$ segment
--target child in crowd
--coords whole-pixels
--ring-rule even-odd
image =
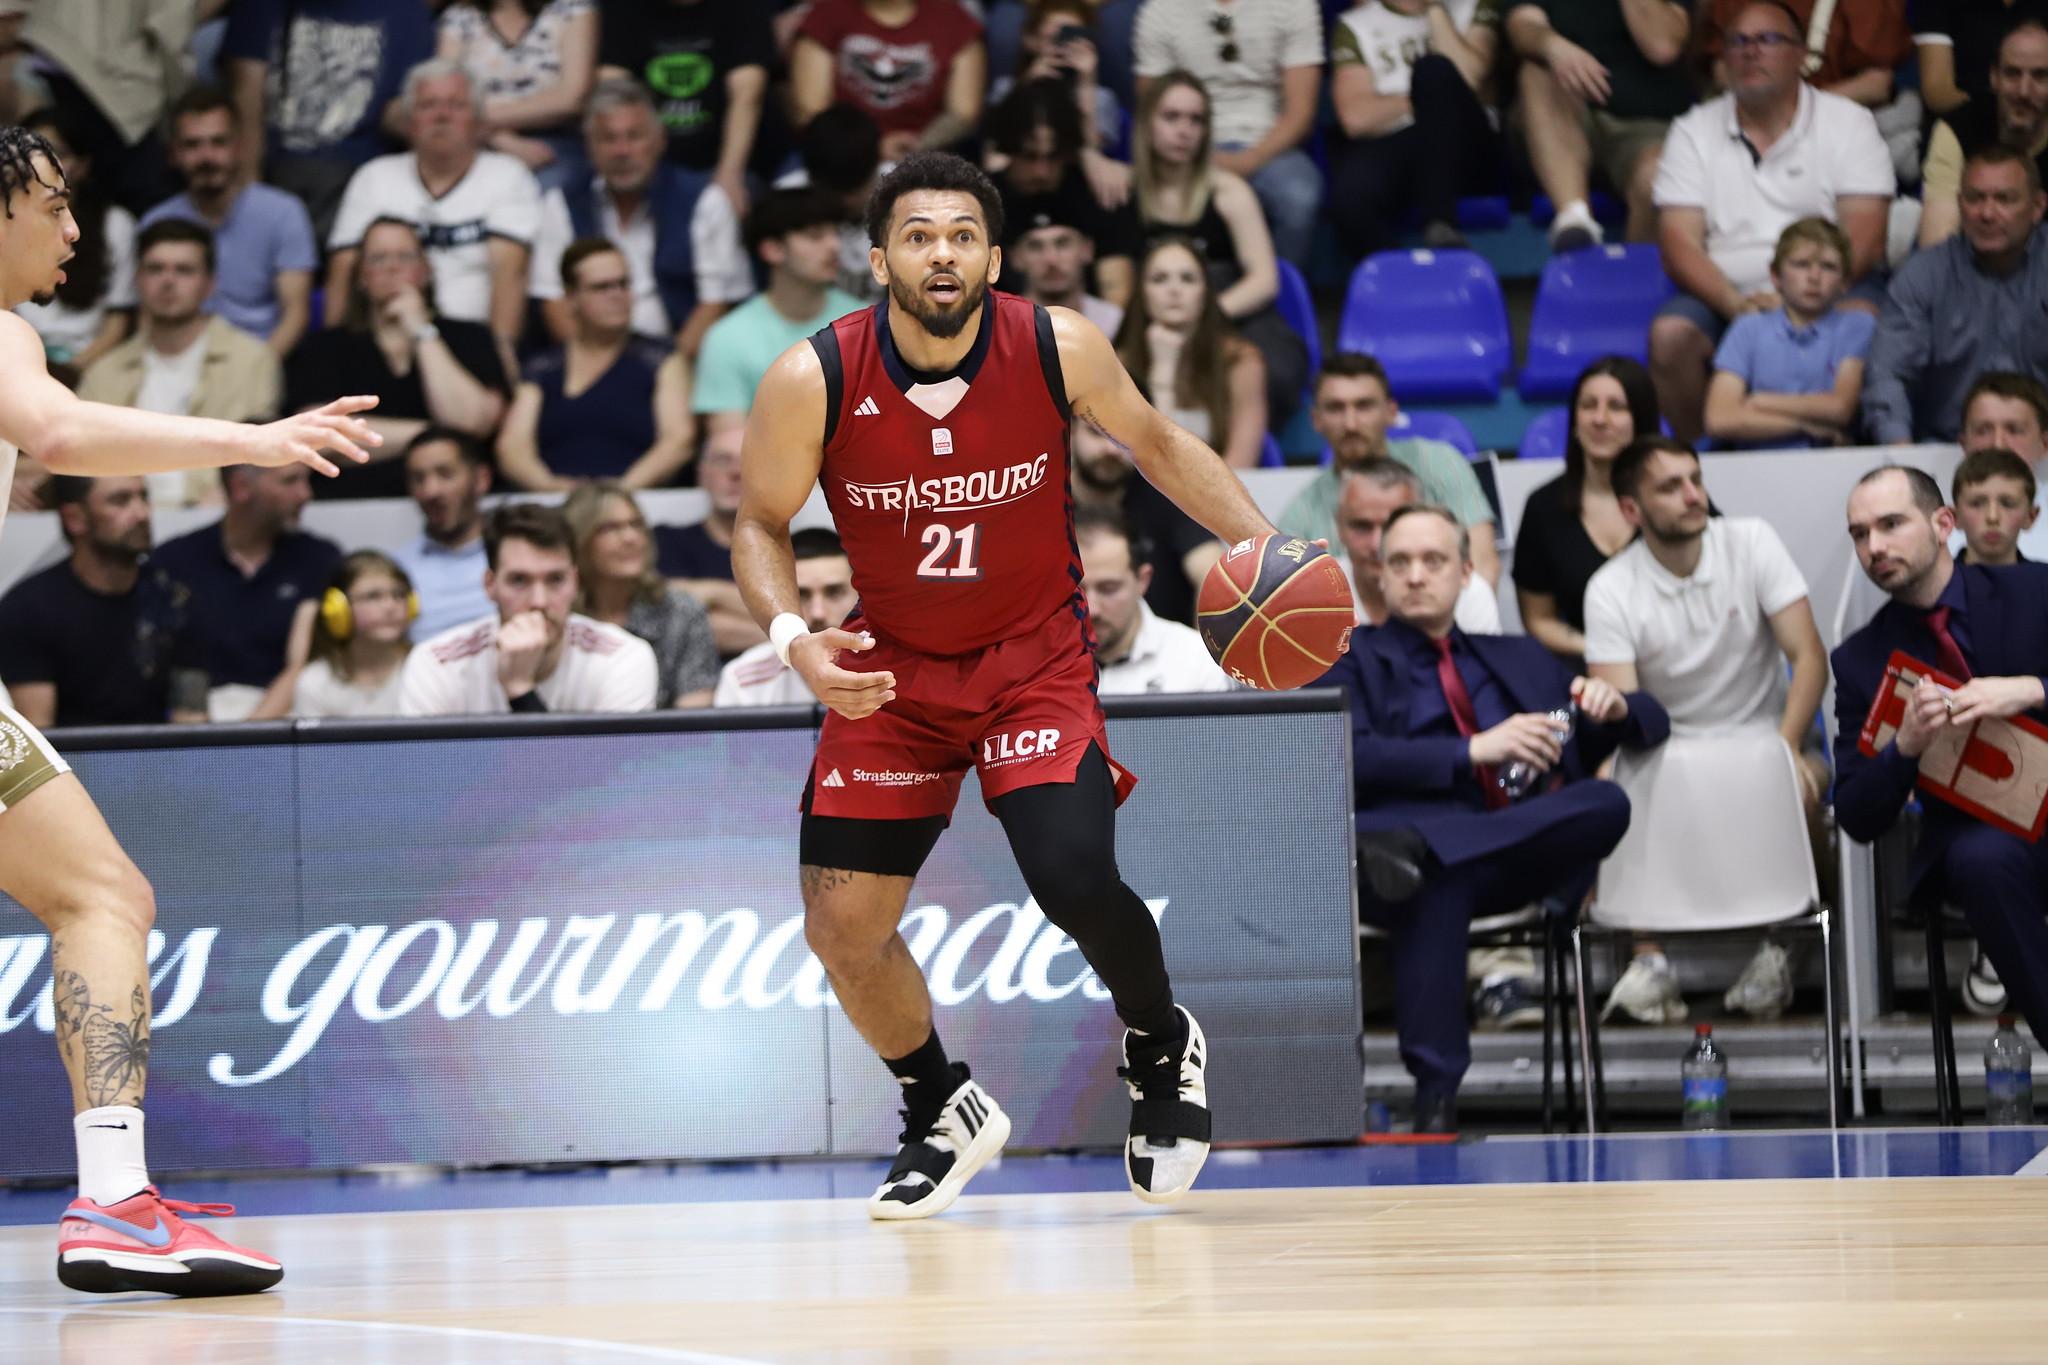
[[[1842,230],[1824,218],[1810,217],[1793,222],[1780,236],[1770,272],[1781,308],[1746,314],[1734,320],[1718,347],[1705,413],[1705,432],[1719,444],[1736,447],[1785,447],[1846,444],[1858,413],[1864,365],[1876,322],[1868,313],[1835,308],[1843,294],[1851,248]]]
[[[1964,457],[1953,476],[1952,497],[1959,529],[1968,544],[1958,560],[1988,566],[2010,565],[2025,561],[2017,546],[2018,538],[2033,526],[2040,512],[2036,504],[2036,477],[2026,462],[2010,450],[1994,447],[1975,450]]]

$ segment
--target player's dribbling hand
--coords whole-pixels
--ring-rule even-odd
[[[323,452],[335,452],[359,465],[370,459],[366,448],[381,445],[383,438],[356,414],[375,408],[380,400],[374,394],[340,397],[323,406],[254,428],[255,445],[246,463],[275,468],[300,463],[332,478],[341,471]]]
[[[789,652],[790,665],[799,673],[819,701],[848,720],[864,718],[895,698],[895,677],[891,671],[855,672],[838,667],[835,661],[841,650],[864,651],[873,647],[873,636],[830,628],[793,639]]]

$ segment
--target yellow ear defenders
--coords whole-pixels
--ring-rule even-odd
[[[321,599],[319,611],[321,622],[336,640],[345,641],[352,636],[354,629],[353,613],[347,594],[338,588],[328,588]],[[421,611],[419,598],[416,592],[408,592],[406,599],[408,624],[417,619]]]

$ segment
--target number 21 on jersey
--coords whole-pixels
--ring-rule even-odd
[[[981,577],[978,559],[980,523],[969,524],[956,531],[948,525],[934,522],[925,527],[920,538],[927,551],[919,565],[916,575],[922,580],[971,581]]]

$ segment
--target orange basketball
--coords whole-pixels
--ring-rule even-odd
[[[1202,583],[1197,604],[1197,625],[1210,652],[1229,675],[1241,683],[1264,690],[1284,690],[1302,686],[1322,676],[1346,649],[1355,618],[1351,587],[1330,553],[1309,540],[1279,535],[1264,535],[1236,543],[1213,565]]]

